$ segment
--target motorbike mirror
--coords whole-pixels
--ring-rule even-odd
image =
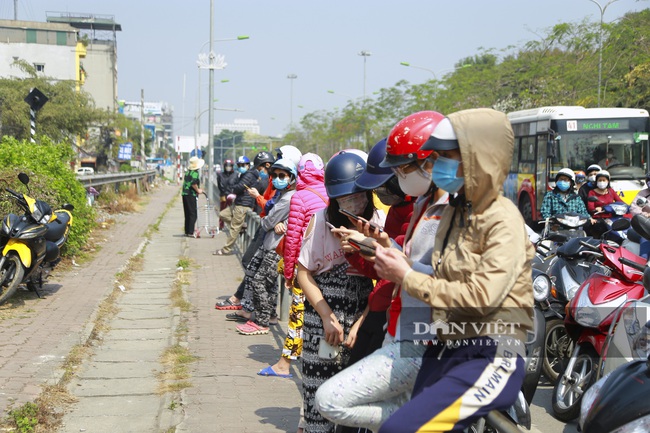
[[[23,183],[24,185],[28,185],[29,181],[29,176],[26,174],[22,172],[18,174],[18,178],[22,184]]]
[[[635,232],[644,238],[650,240],[650,218],[646,217],[641,214],[637,214],[632,218],[631,225]]]
[[[74,210],[74,206],[73,205],[69,203],[65,203],[62,207],[64,209],[70,211]]]
[[[587,199],[588,202],[597,202],[598,200],[598,198],[594,196],[589,196]]]
[[[611,228],[611,230],[616,231],[620,231],[629,229],[631,225],[629,221],[624,218],[622,218],[612,223]]]

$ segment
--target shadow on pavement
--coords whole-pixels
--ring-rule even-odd
[[[256,410],[255,413],[261,418],[260,422],[263,426],[269,424],[274,426],[278,429],[292,433],[297,430],[297,426],[300,418],[300,408],[298,407],[289,408],[285,407],[264,407]]]

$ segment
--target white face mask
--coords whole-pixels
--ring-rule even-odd
[[[608,182],[606,181],[599,181],[601,182],[597,182],[597,187],[604,190],[605,189],[607,188]]]
[[[368,200],[367,196],[365,192],[353,194],[346,196],[340,197],[336,199],[340,209],[344,209],[354,214],[355,215],[362,216],[362,215],[368,204]]]
[[[432,182],[430,177],[424,177],[419,170],[415,171],[407,174],[403,177],[398,175],[398,182],[401,190],[407,195],[414,197],[424,196],[431,186]]]
[[[594,182],[596,181],[596,176],[594,175],[591,176],[590,177],[589,175],[588,180],[593,183]]]

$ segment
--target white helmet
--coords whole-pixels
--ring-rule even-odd
[[[555,177],[556,183],[559,176],[563,175],[569,177],[571,181],[575,183],[575,175],[574,171],[569,168],[561,168],[557,173]]]
[[[290,145],[282,145],[277,151],[278,155],[278,159],[283,158],[288,159],[293,162],[296,167],[298,166],[301,158],[302,154],[300,150],[294,146]]]

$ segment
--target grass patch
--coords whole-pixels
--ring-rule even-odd
[[[196,361],[199,357],[192,355],[188,349],[178,344],[177,344],[166,349],[162,356],[160,361],[164,368],[158,375],[160,382],[158,393],[162,394],[170,392],[177,392],[192,386],[191,382],[187,380],[190,376],[189,369],[189,364]]]
[[[13,431],[21,433],[36,433],[57,431],[61,424],[61,420],[64,413],[61,408],[75,402],[76,398],[67,392],[64,386],[61,385],[45,386],[40,396],[33,402],[28,402],[16,408],[10,410],[4,421],[0,425],[1,429],[7,431]]]

